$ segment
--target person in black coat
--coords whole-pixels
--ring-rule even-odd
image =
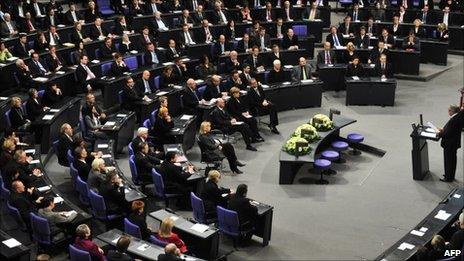
[[[126,32],[130,32],[132,31],[129,25],[127,25],[126,20],[124,16],[119,16],[116,21],[115,26],[113,30],[113,34],[121,36]]]
[[[13,54],[18,57],[21,58],[25,58],[29,57],[30,51],[32,51],[28,43],[27,36],[28,35],[24,33],[20,33],[18,41],[15,45],[13,50]]]
[[[269,73],[267,82],[270,84],[277,83],[285,82],[286,80],[285,74],[284,73],[281,67],[281,63],[280,60],[275,60],[273,63],[274,66],[273,69],[271,69]]]
[[[132,206],[131,207],[132,211],[131,212],[127,218],[130,222],[139,227],[141,234],[143,240],[149,240],[153,233],[150,228],[149,229],[146,220],[145,208],[145,204],[142,200],[137,200],[132,202]]]
[[[15,130],[25,130],[29,128],[26,125],[30,123],[30,121],[28,118],[27,113],[23,111],[21,99],[18,97],[13,97],[11,100],[11,107],[10,111],[9,118],[11,124],[11,128]]]
[[[58,54],[56,50],[56,46],[51,46],[49,50],[49,53],[46,59],[46,63],[51,72],[55,72],[60,70],[64,67],[66,67],[66,61]]]
[[[57,83],[50,83],[52,84],[48,84],[45,90],[44,94],[42,98],[42,104],[45,106],[50,107],[55,104],[59,102],[63,97],[63,95],[60,88],[58,87]]]
[[[376,63],[375,70],[376,73],[375,73],[377,77],[385,77],[389,78],[393,77],[393,71],[391,67],[391,64],[387,62],[387,58],[385,54],[381,54],[380,57],[379,62]]]
[[[257,46],[253,46],[252,51],[252,53],[250,57],[246,59],[245,63],[251,66],[251,71],[252,69],[255,73],[258,70],[264,70],[264,58],[260,55],[259,54],[259,47]]]
[[[174,127],[174,123],[166,107],[162,107],[158,109],[158,114],[156,119],[151,130],[150,131],[150,136],[154,136],[154,142],[159,146],[157,147],[161,147],[165,144],[168,144],[175,143],[175,137],[171,135],[168,135],[170,132]]]
[[[359,34],[356,35],[355,40],[355,44],[357,48],[366,49],[370,46],[370,39],[366,32],[366,29],[363,25],[360,29],[360,30]]]
[[[375,63],[379,62],[380,56],[383,54],[388,55],[388,48],[387,50],[385,44],[383,41],[379,41],[378,43],[378,47],[373,49],[368,60],[368,63]]]
[[[78,176],[80,177],[82,181],[87,182],[88,177],[91,170],[91,167],[86,160],[89,156],[86,149],[81,147],[77,147],[74,151],[74,160],[73,164],[75,168],[78,172]]]
[[[31,58],[32,58],[29,64],[30,71],[33,77],[35,77],[44,76],[49,74],[49,70],[47,65],[45,61],[42,60],[37,52],[33,52],[35,53],[32,53]]]
[[[144,60],[145,66],[153,65],[157,65],[162,62],[160,58],[160,56],[155,49],[155,47],[154,43],[148,43],[146,47],[146,50],[144,54]]]
[[[354,55],[352,62],[349,64],[348,65],[346,71],[346,76],[349,77],[355,76],[359,77],[363,77],[365,73],[364,70],[363,66],[360,64],[359,57],[355,56]]]
[[[173,72],[173,68],[172,66],[168,66],[164,68],[162,74],[160,75],[159,82],[159,88],[161,89],[172,88],[175,83],[177,82],[176,79],[176,78]]]
[[[256,79],[252,78],[250,81],[250,88],[247,93],[248,104],[251,112],[256,117],[264,112],[268,112],[270,120],[269,127],[274,134],[280,134],[276,127],[279,124],[277,111],[276,110],[274,104],[266,99],[266,95],[263,89]]]
[[[220,35],[217,42],[215,43],[213,48],[214,52],[214,58],[219,59],[220,56],[223,55],[228,55],[232,49],[230,43],[226,42],[226,39],[224,35]]]
[[[166,48],[166,60],[169,61],[173,61],[177,58],[181,57],[182,55],[182,51],[177,48],[176,43],[174,39],[169,39],[168,44],[168,48]]]
[[[156,92],[156,87],[154,82],[152,78],[151,79],[151,75],[150,71],[146,70],[144,71],[143,72],[141,78],[137,80],[135,87],[136,90],[140,97],[141,96],[150,94]]]
[[[17,59],[15,63],[16,67],[16,71],[15,72],[18,79],[19,83],[18,85],[19,89],[18,91],[25,92],[29,89],[33,87],[33,78],[29,68],[22,59]]]
[[[181,252],[174,243],[170,243],[165,246],[165,253],[159,254],[157,258],[158,261],[182,261],[185,259],[181,258]]]
[[[155,157],[150,155],[150,149],[148,143],[144,142],[142,142],[137,145],[138,147],[137,152],[135,155],[135,164],[137,169],[138,179],[143,182],[147,182],[150,183],[152,182],[152,178],[151,176],[153,167],[154,168],[161,163],[161,160]]]
[[[94,86],[96,78],[95,74],[92,72],[88,66],[88,56],[86,55],[82,55],[79,60],[79,63],[76,69],[75,73],[77,81],[77,85],[80,87],[80,91],[83,92],[87,92],[91,91]]]
[[[261,142],[265,140],[260,136],[257,124],[256,118],[252,116],[247,107],[246,101],[240,98],[240,89],[236,87],[232,87],[230,91],[231,97],[227,104],[227,110],[232,117],[239,121],[246,123],[250,128],[253,134],[253,142]]]
[[[111,67],[108,73],[109,76],[119,77],[123,75],[124,75],[124,73],[130,72],[130,70],[124,62],[123,57],[121,54],[117,53],[114,56],[114,61],[111,65]]]
[[[35,121],[38,117],[42,115],[43,113],[47,108],[43,106],[39,100],[37,89],[31,88],[28,93],[29,94],[29,98],[26,103],[26,107],[27,117],[31,122]]]
[[[187,80],[187,85],[185,89],[184,90],[182,97],[183,107],[183,111],[185,114],[192,115],[200,115],[200,110],[198,109],[198,105],[202,103],[202,101],[196,92],[196,82],[191,78]]]
[[[101,46],[100,51],[100,59],[104,60],[108,60],[113,58],[113,56],[116,52],[116,49],[113,44],[112,39],[112,38],[107,37],[105,40],[104,44]]]
[[[102,25],[102,20],[101,18],[97,18],[94,22],[94,24],[90,26],[90,29],[88,29],[88,33],[89,37],[93,40],[98,40],[103,39],[108,36],[108,32],[107,31]]]
[[[283,49],[292,50],[297,50],[299,47],[299,43],[298,38],[294,33],[293,29],[291,29],[289,28],[284,36],[282,40],[282,47]]]
[[[379,41],[383,41],[384,42],[386,47],[389,48],[393,48],[395,44],[395,41],[393,36],[389,34],[388,29],[384,28],[382,30],[381,36],[379,37]]]
[[[66,123],[62,125],[60,130],[61,134],[59,138],[58,149],[57,155],[59,164],[63,166],[69,166],[69,163],[67,159],[67,154],[68,150],[72,150],[74,142],[73,135],[73,131],[72,126]]]
[[[42,171],[38,168],[30,168],[29,163],[33,158],[27,156],[26,152],[20,149],[16,150],[13,156],[13,160],[7,163],[2,172],[2,175],[4,179],[4,183],[7,188],[11,185],[14,180],[19,180],[23,183],[25,187],[29,188],[37,186],[37,181],[42,181],[40,177],[42,176]]]
[[[245,166],[238,161],[236,156],[234,147],[229,143],[221,143],[216,141],[211,134],[211,123],[206,121],[201,123],[200,127],[199,144],[201,148],[203,155],[209,160],[216,161],[221,159],[222,154],[227,158],[230,168],[233,173],[241,174],[242,172],[238,168],[238,166]]]
[[[88,3],[88,7],[85,11],[84,14],[84,18],[86,23],[90,23],[95,21],[101,17],[102,17],[102,15],[96,6],[95,2],[92,2],[92,1]]]
[[[129,209],[128,203],[125,199],[125,192],[124,185],[122,180],[115,171],[107,173],[105,182],[101,183],[98,190],[100,195],[104,198],[105,201],[107,214],[118,214],[129,213]]]
[[[12,183],[12,191],[10,195],[9,200],[10,204],[18,209],[19,213],[27,227],[30,227],[30,219],[29,212],[37,212],[37,204],[40,204],[43,198],[38,196],[36,191],[32,188],[27,189],[21,181],[17,180]]]
[[[403,49],[409,51],[407,50],[416,51],[420,51],[420,39],[414,35],[415,34],[411,31],[407,37],[403,39]]]
[[[99,121],[103,124],[106,122],[107,115],[106,114],[102,108],[96,103],[95,95],[92,93],[87,93],[85,97],[86,98],[86,102],[82,105],[82,107],[81,111],[82,117],[88,116],[92,116],[94,114],[97,116]]]
[[[70,40],[73,44],[77,45],[81,42],[90,42],[91,40],[84,31],[83,29],[82,31],[82,25],[80,22],[76,22],[74,25],[74,29],[72,31],[70,35]]]
[[[105,260],[110,261],[132,261],[134,260],[131,256],[126,253],[131,241],[130,237],[126,235],[122,235],[118,240],[116,244],[116,249],[112,250],[109,250],[106,256]]]
[[[452,105],[448,109],[448,113],[451,118],[443,128],[439,130],[438,136],[441,137],[441,146],[444,152],[444,165],[445,171],[444,178],[439,180],[446,182],[451,182],[454,180],[455,176],[457,160],[457,149],[461,147],[461,133],[464,123],[464,110],[460,110],[458,106]]]
[[[238,53],[235,51],[231,51],[229,55],[229,58],[226,59],[225,62],[224,66],[225,72],[229,72],[236,71],[240,70],[241,66],[240,62],[238,60]]]
[[[64,19],[66,24],[71,25],[73,25],[81,20],[83,20],[83,18],[80,13],[76,10],[76,6],[74,3],[70,2],[69,5],[69,9],[64,15]]]
[[[126,79],[126,85],[123,89],[122,96],[122,100],[121,107],[126,110],[130,110],[132,111],[137,110],[138,107],[140,107],[140,103],[143,102],[143,98],[137,92],[133,87],[134,87],[134,81],[131,76]]]
[[[212,75],[210,82],[207,85],[207,86],[203,95],[203,99],[207,101],[209,101],[214,98],[220,98],[227,95],[227,91],[226,93],[221,87],[221,80],[220,76],[216,75]]]
[[[216,215],[216,207],[219,206],[223,207],[227,207],[227,202],[229,198],[231,190],[226,188],[220,187],[218,186],[221,176],[220,172],[216,170],[211,170],[208,174],[208,178],[201,192],[200,197],[203,201],[205,211],[207,218],[214,218]]]
[[[236,49],[238,53],[243,53],[251,51],[251,49],[255,44],[251,38],[250,40],[250,37],[248,33],[244,33],[242,40],[238,41],[237,47]]]
[[[230,196],[227,209],[237,212],[240,226],[242,230],[245,230],[253,228],[256,222],[257,216],[257,207],[251,204],[250,199],[246,198],[247,192],[247,185],[243,184],[239,184],[237,188],[236,193]],[[244,240],[247,241],[251,239],[252,233],[251,232],[244,236]]]
[[[247,123],[237,124],[237,119],[233,118],[229,113],[225,111],[225,103],[223,99],[219,98],[216,103],[216,107],[210,114],[211,122],[213,126],[213,129],[218,129],[227,134],[231,134],[236,132],[240,132],[247,147],[246,148],[247,150],[256,151],[256,149],[251,144],[253,140],[254,135]]]

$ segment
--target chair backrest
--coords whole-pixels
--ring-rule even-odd
[[[193,210],[193,217],[195,220],[196,221],[200,223],[206,223],[205,212],[203,201],[203,200],[195,195],[194,192],[190,192],[191,205]]]
[[[201,99],[203,98],[204,93],[206,89],[206,85],[205,85],[198,87],[196,91],[197,93],[198,98]]]
[[[125,63],[130,70],[134,70],[137,69],[138,65],[137,57],[136,56],[132,56],[130,57],[129,57],[125,59],[124,60]]]
[[[122,104],[123,98],[123,90],[120,90],[118,93],[118,100],[120,104]]]
[[[124,229],[125,233],[126,233],[134,237],[142,239],[141,238],[141,232],[139,226],[136,225],[131,222],[126,218],[124,218]]]
[[[239,223],[238,216],[237,212],[230,210],[224,208],[220,206],[217,206],[218,227],[220,231],[228,235],[234,236],[238,236],[239,234]]]
[[[10,192],[5,186],[5,185],[2,181],[2,184],[0,186],[0,198],[2,198],[2,200],[8,200],[10,196],[11,193]]]
[[[87,129],[84,119],[85,118],[79,117],[79,122],[80,128],[82,132],[83,137],[86,137],[87,135]]]
[[[135,155],[134,152],[132,145],[132,142],[129,142],[128,146],[128,150],[129,156],[131,156]]]
[[[155,78],[154,76],[154,84],[156,89],[159,89],[160,87],[160,76],[156,76]]]
[[[307,26],[305,25],[293,25],[292,28],[294,31],[295,35],[300,36],[307,36]]]
[[[339,0],[340,4],[352,4],[353,2],[353,0]]]
[[[53,148],[53,149],[56,155],[58,156],[59,150],[58,151],[59,144],[59,140],[55,140],[55,142],[54,140],[52,144]]]
[[[413,6],[415,7],[419,7],[420,3],[420,1],[418,0],[413,0]]]
[[[164,187],[164,182],[162,177],[160,173],[157,172],[155,168],[153,168],[152,171],[152,177],[154,186],[153,189],[153,194],[156,196],[163,198],[165,198]]]
[[[98,195],[97,193],[90,189],[89,194],[90,202],[92,210],[92,214],[97,218],[102,220],[106,220],[107,219],[106,206],[105,202],[102,196]]]
[[[85,182],[77,175],[76,178],[75,187],[76,185],[76,190],[77,190],[79,194],[79,198],[82,204],[87,205],[89,205],[90,202],[89,197],[89,188],[87,183]]]
[[[169,242],[158,239],[156,236],[151,236],[150,239],[150,241],[156,245],[157,245],[161,247],[165,247],[168,243]]]
[[[158,112],[158,109],[154,109],[156,110],[152,111],[150,116],[151,124],[154,125],[156,121]]]
[[[150,129],[151,127],[151,123],[150,119],[146,119],[145,121],[144,119],[143,125],[145,128]]]
[[[47,219],[43,218],[32,212],[30,213],[29,213],[31,221],[32,233],[33,231],[32,236],[35,241],[41,244],[51,245],[51,235],[50,230],[49,223]]]
[[[102,76],[103,75],[107,75],[107,73],[111,68],[112,62],[107,62],[109,63],[105,63],[101,65]]]
[[[37,92],[39,98],[42,99],[44,95],[45,91],[46,90],[39,90],[38,93]]]
[[[73,261],[92,261],[91,257],[88,251],[82,250],[77,248],[70,244],[69,247],[70,260]]]
[[[101,55],[100,56],[101,52],[100,48],[96,48],[94,52],[95,58],[96,59],[100,59]]]
[[[70,164],[70,175],[73,181],[75,182],[77,180],[78,174],[78,170],[74,167],[74,163],[72,161]]]
[[[67,155],[66,156],[69,163],[70,163],[74,162],[74,156],[72,150],[68,149],[67,151]]]
[[[10,204],[8,200],[6,203],[7,204],[7,208],[9,213],[16,221],[20,228],[20,229],[25,230],[26,230],[26,226],[23,219],[22,218],[20,214],[18,209],[15,207],[11,205]]]
[[[398,4],[398,0],[391,0],[390,3],[392,5],[397,6]]]
[[[135,162],[135,155],[131,155],[129,159],[129,165],[131,173],[132,181],[133,183],[137,184],[139,183],[138,176],[137,168]]]
[[[114,11],[112,11],[111,7],[110,2],[109,0],[97,0],[97,3],[100,10],[103,14],[108,14],[110,10],[111,11],[113,12],[110,13],[114,13]],[[103,12],[104,11],[106,12]]]
[[[5,120],[6,126],[7,128],[11,128],[11,124],[10,117],[11,109],[8,109],[5,113]]]

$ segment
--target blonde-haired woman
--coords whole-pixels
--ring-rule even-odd
[[[441,41],[449,41],[449,34],[447,26],[445,23],[439,23],[437,29],[437,31],[436,38]]]
[[[204,206],[207,218],[216,218],[216,207],[219,206],[223,207],[227,207],[227,203],[231,190],[226,188],[221,187],[220,188],[218,184],[221,178],[220,172],[216,170],[212,170],[208,172],[208,177],[207,181],[203,187],[202,191],[200,195],[204,203]],[[224,194],[228,194],[227,195],[223,197]]]
[[[353,42],[348,42],[346,46],[346,49],[343,55],[344,61],[344,63],[351,63],[355,55],[355,46]]]
[[[244,173],[238,169],[238,166],[244,166],[244,164],[240,163],[237,158],[234,148],[230,143],[222,143],[219,141],[214,139],[211,133],[211,122],[205,121],[200,124],[199,142],[202,147],[203,152],[202,152],[207,159],[212,161],[219,160],[222,154],[226,157],[229,163],[230,168],[233,173],[242,174],[240,173]]]
[[[174,225],[174,220],[169,217],[163,220],[156,235],[157,238],[163,241],[170,243],[174,243],[180,250],[183,253],[187,252],[187,247],[183,241],[181,240],[177,234],[172,232],[172,229]]]
[[[150,132],[151,136],[155,137],[154,141],[157,148],[162,148],[163,144],[168,144],[175,143],[174,136],[169,136],[168,134],[174,127],[174,123],[170,115],[167,107],[160,107],[154,124]]]

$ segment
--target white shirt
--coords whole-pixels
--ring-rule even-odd
[[[228,22],[226,17],[224,13],[223,14],[222,10],[220,10],[219,13],[221,17],[221,21],[225,24],[227,24],[227,22]]]
[[[164,23],[161,19],[157,20],[159,19],[156,19],[157,24],[159,28],[160,29],[164,30],[168,30],[168,29]]]
[[[447,25],[448,25],[449,15],[449,13],[444,13],[443,18],[443,23]]]
[[[57,45],[55,41],[55,39],[52,33],[49,33],[50,43],[49,44],[53,46],[56,45]]]
[[[37,15],[38,16],[42,16],[42,14],[39,6],[38,5],[37,1],[35,4],[34,2],[34,8]]]
[[[78,21],[77,18],[75,11],[71,11],[71,15],[73,19],[74,22],[77,22]]]

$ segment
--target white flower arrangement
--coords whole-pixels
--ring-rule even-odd
[[[333,121],[327,116],[323,114],[317,114],[313,116],[309,123],[310,124],[315,127],[317,131],[328,131],[332,129],[333,129]]]
[[[286,143],[283,150],[292,155],[296,155],[296,154],[300,155],[304,155],[309,153],[311,150],[311,149],[307,140],[303,138],[299,137],[291,137]],[[301,149],[302,150],[297,153],[296,148],[296,144],[298,143],[304,143],[308,145],[304,147],[300,147]]]
[[[301,137],[305,139],[309,142],[311,143],[319,139],[320,137],[315,127],[309,124],[303,124],[297,128],[293,134],[293,137]]]

